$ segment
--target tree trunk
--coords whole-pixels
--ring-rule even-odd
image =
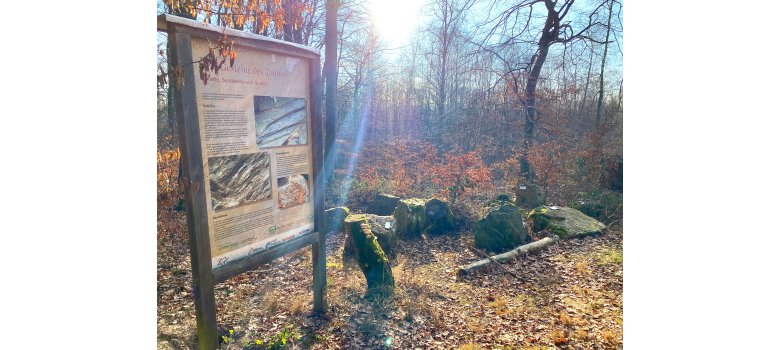
[[[596,182],[600,184],[602,179],[602,171],[604,162],[603,145],[604,129],[602,125],[603,104],[604,94],[604,73],[609,43],[609,36],[611,29],[611,23],[612,11],[614,0],[610,1],[606,38],[604,46],[604,51],[601,63],[599,85],[599,96],[597,105],[596,122],[596,135],[594,149],[596,173]]]
[[[325,95],[325,110],[326,114],[325,123],[325,152],[324,177],[326,188],[332,180],[333,172],[336,159],[335,144],[335,131],[337,112],[337,102],[336,97],[338,71],[337,62],[337,51],[336,40],[338,35],[336,19],[338,10],[338,0],[327,0],[326,7],[326,26],[325,49],[326,53],[325,57],[324,78],[326,84]]]
[[[532,254],[538,252],[547,247],[559,241],[559,238],[555,237],[552,238],[546,237],[542,239],[525,245],[520,246],[514,249],[504,253],[496,255],[490,257],[462,267],[457,272],[458,276],[465,276],[471,273],[475,272],[484,268],[492,262],[499,263],[521,257],[527,254]]]
[[[591,47],[589,59],[589,63],[588,70],[586,77],[586,83],[583,96],[579,114],[583,115],[586,108],[586,105],[591,76],[592,71],[593,57],[593,48]],[[581,129],[585,130],[585,124],[584,122]]]
[[[601,121],[603,110],[604,84],[604,74],[605,66],[608,50],[609,40],[609,36],[611,29],[611,23],[612,11],[614,0],[610,2],[609,14],[608,17],[607,30],[604,48],[604,53],[602,59],[600,74],[600,82],[599,97],[597,107],[596,123],[598,128]]]
[[[521,174],[526,180],[533,180],[533,172],[528,161],[527,155],[533,142],[533,137],[536,123],[538,120],[538,115],[536,107],[536,98],[535,94],[540,74],[547,57],[549,49],[553,42],[558,36],[559,27],[558,18],[558,14],[554,8],[554,4],[549,0],[545,0],[548,11],[547,18],[540,38],[538,44],[538,51],[534,59],[532,59],[532,67],[525,90],[525,100],[524,105],[526,114],[524,130],[523,151],[520,162]]]

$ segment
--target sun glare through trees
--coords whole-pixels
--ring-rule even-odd
[[[327,0],[159,0],[157,62],[158,197],[157,270],[158,349],[495,349],[623,349],[623,2],[616,0],[342,0],[335,3],[335,36],[326,39]],[[328,39],[335,43],[335,79],[328,80]]]

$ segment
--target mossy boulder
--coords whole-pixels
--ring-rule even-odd
[[[544,204],[544,191],[538,186],[534,184],[522,184],[518,185],[514,204],[524,209],[528,209],[535,208]]]
[[[394,217],[390,216],[382,216],[371,214],[359,214],[365,217],[371,231],[377,238],[378,242],[385,253],[390,257],[395,257],[395,248],[397,244],[396,225],[396,221]],[[354,251],[350,241],[350,235],[345,239],[344,256],[355,256]]]
[[[403,239],[410,238],[417,238],[421,237],[426,225],[426,213],[425,209],[426,201],[418,198],[411,198],[409,199],[403,199],[399,201],[393,214],[397,224],[397,230],[396,230],[398,237]]]
[[[538,232],[542,230],[547,230],[562,238],[571,238],[600,233],[607,227],[602,223],[590,217],[575,209],[564,207],[556,207],[540,206],[529,212],[527,217],[534,232]]]
[[[495,199],[495,200],[500,201],[511,202],[511,198],[509,194],[501,193],[503,194],[499,194]]]
[[[389,264],[389,260],[387,256],[380,245],[376,235],[371,231],[368,218],[363,214],[354,214],[348,216],[345,220],[347,234],[355,252],[358,264],[366,279],[369,292],[378,291],[385,293],[392,293],[394,286],[394,279]]]
[[[366,210],[366,214],[367,213],[384,216],[392,215],[400,199],[400,198],[392,195],[386,194],[378,194],[370,204]]]
[[[425,232],[432,234],[440,234],[453,231],[455,228],[455,217],[451,210],[449,205],[446,201],[436,198],[430,198],[425,205],[425,212],[426,216],[425,220],[426,224]]]
[[[513,204],[506,202],[497,202],[489,207],[485,215],[475,224],[474,231],[475,246],[490,252],[501,252],[509,250],[527,242],[530,240],[527,234],[523,221],[523,210],[519,207]]]
[[[507,194],[500,194],[495,198],[484,203],[483,203],[482,207],[488,209],[484,209],[481,214],[484,216],[489,208],[494,206],[497,205],[504,204],[508,203],[513,204],[511,197]]]
[[[343,232],[345,228],[344,227],[344,219],[351,213],[347,207],[335,207],[325,211],[326,224],[326,228],[328,233],[339,232]]]

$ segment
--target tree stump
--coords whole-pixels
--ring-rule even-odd
[[[395,248],[397,244],[396,227],[396,222],[394,217],[390,216],[382,216],[371,214],[361,214],[364,215],[369,225],[371,231],[376,237],[380,246],[387,256],[392,259],[395,255]],[[355,256],[354,247],[350,238],[348,235],[345,241],[343,255],[344,258]],[[342,220],[342,226],[345,226],[343,218]]]
[[[392,294],[394,289],[394,279],[390,268],[388,259],[378,242],[376,237],[371,231],[365,215],[359,214],[348,215],[345,221],[348,239],[350,239],[356,253],[357,261],[367,281],[367,288],[369,293],[380,292],[384,294]]]

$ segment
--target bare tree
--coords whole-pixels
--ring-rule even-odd
[[[432,136],[438,138],[442,135],[441,126],[445,124],[447,119],[447,110],[448,94],[452,84],[452,76],[457,70],[453,62],[459,39],[469,10],[474,4],[476,0],[433,0],[426,6],[432,14],[431,21],[425,29],[430,45],[428,53],[430,61],[429,67],[432,71],[432,81],[436,112],[431,124],[436,131]]]
[[[514,80],[515,91],[520,92],[520,76],[527,76],[522,97],[520,101],[525,113],[523,132],[524,136],[522,146],[524,153],[521,159],[521,176],[529,180],[533,180],[533,173],[525,153],[529,150],[534,139],[534,133],[539,117],[539,112],[537,108],[537,88],[542,70],[552,47],[557,44],[566,45],[575,41],[583,39],[599,42],[588,35],[589,29],[601,23],[595,20],[597,14],[606,2],[600,4],[588,15],[588,21],[575,31],[570,14],[574,0],[526,0],[511,6],[494,19],[492,27],[486,38],[497,36],[502,39],[495,47],[500,48],[524,43],[521,39],[528,36],[534,23],[533,12],[537,4],[542,4],[545,15],[545,19],[537,36],[534,55],[519,69],[510,70],[509,74]],[[518,22],[518,18],[526,19]]]

